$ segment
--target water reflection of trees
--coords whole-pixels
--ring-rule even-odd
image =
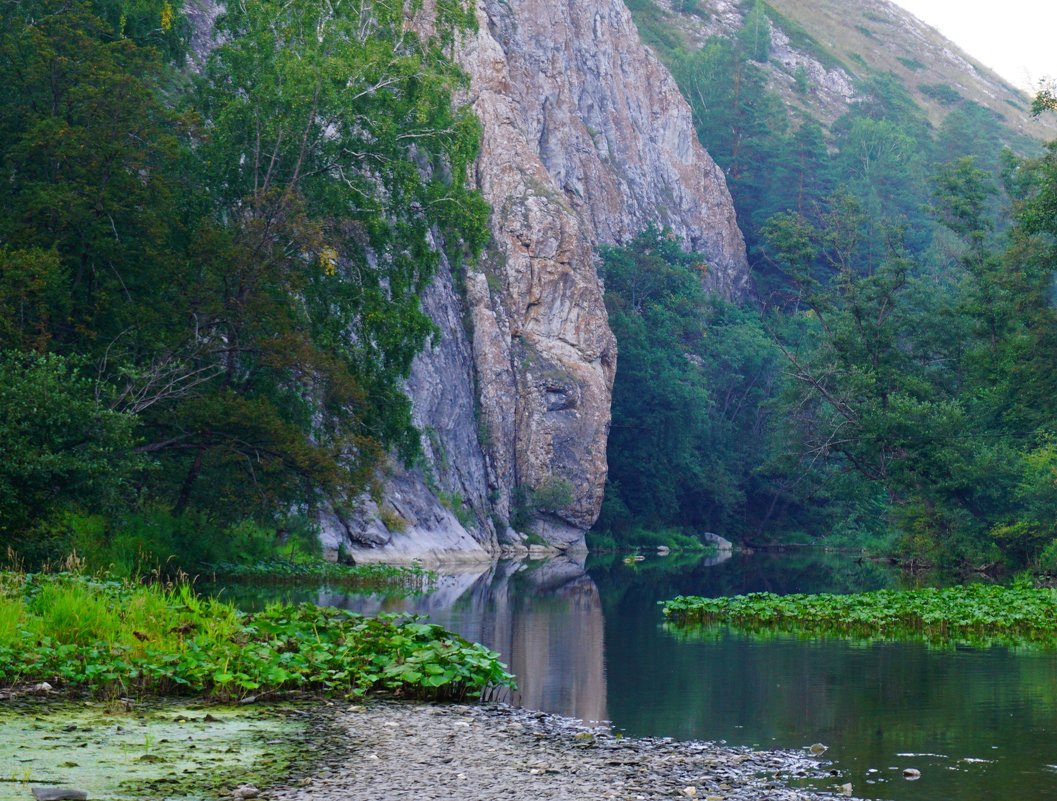
[[[259,608],[270,599],[291,602],[309,601],[371,615],[390,613],[419,615],[499,652],[518,679],[518,690],[498,698],[534,709],[550,711],[594,721],[607,720],[603,613],[599,592],[581,560],[560,558],[536,563],[512,561],[454,567],[441,574],[431,592],[409,598],[394,595],[356,594],[329,587],[223,587],[223,594],[248,608]]]

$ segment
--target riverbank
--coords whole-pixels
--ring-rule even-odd
[[[370,618],[330,607],[274,604],[249,614],[224,601],[198,596],[190,585],[135,584],[82,575],[0,572],[0,688],[44,683],[62,690],[87,690],[101,696],[210,696],[224,701],[299,691],[344,697],[378,692],[428,700],[461,700],[513,682],[496,653],[433,625],[393,616]]]
[[[707,743],[617,737],[606,727],[590,728],[574,720],[501,705],[465,706],[379,702],[347,707],[334,715],[334,725],[345,734],[347,753],[334,752],[296,786],[273,788],[261,796],[276,801],[376,801],[382,799],[489,801],[499,798],[532,801],[539,799],[642,799],[690,798],[733,801],[819,801],[832,796],[787,785],[814,776],[839,795],[844,779],[828,775],[826,768],[805,751],[756,751]]]

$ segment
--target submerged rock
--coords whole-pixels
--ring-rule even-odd
[[[36,801],[85,801],[88,797],[88,793],[84,791],[70,788],[54,787],[33,787],[31,791]]]

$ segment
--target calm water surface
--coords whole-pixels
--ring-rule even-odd
[[[760,747],[802,747],[821,741],[842,775],[834,783],[852,782],[857,797],[920,801],[1017,799],[1021,801],[1057,800],[1057,654],[1001,648],[932,648],[920,643],[860,643],[775,637],[764,640],[719,630],[707,639],[684,639],[663,628],[657,602],[679,594],[722,595],[764,590],[776,592],[847,592],[899,585],[905,579],[880,568],[830,556],[738,556],[720,563],[657,557],[629,568],[617,559],[588,562],[504,563],[443,577],[434,593],[415,599],[390,599],[311,590],[270,592],[364,612],[413,611],[499,651],[518,677],[519,692],[512,700],[529,707],[611,724],[628,734],[715,740]],[[900,773],[909,766],[921,770],[921,780],[908,783]]]

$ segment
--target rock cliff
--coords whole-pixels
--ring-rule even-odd
[[[492,242],[484,258],[462,275],[443,270],[424,301],[442,331],[439,342],[418,357],[408,385],[426,456],[414,470],[399,470],[389,478],[381,509],[370,503],[356,520],[328,519],[323,537],[330,548],[344,547],[358,560],[477,558],[528,544],[510,525],[535,533],[560,550],[583,548],[583,534],[599,513],[606,474],[606,443],[617,354],[596,269],[596,246],[627,241],[653,221],[666,226],[707,261],[709,287],[730,298],[747,292],[748,270],[745,251],[723,175],[695,138],[690,112],[668,72],[642,43],[622,0],[478,0],[478,29],[459,44],[456,55],[471,81],[466,96],[484,126],[474,180],[492,207]]]

